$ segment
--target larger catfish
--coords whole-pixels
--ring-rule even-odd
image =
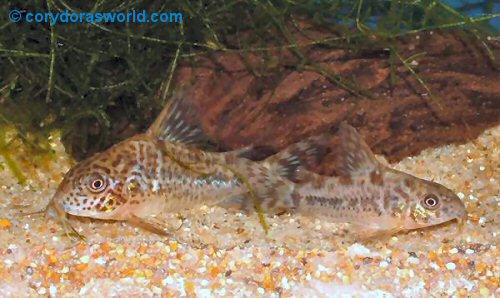
[[[183,93],[177,93],[146,132],[127,139],[77,164],[67,173],[57,189],[52,202],[66,227],[66,214],[101,219],[125,221],[163,235],[166,229],[158,217],[167,212],[177,212],[201,205],[213,205],[232,197],[251,193],[255,196],[278,196],[289,193],[293,188],[293,183],[284,178],[298,167],[298,159],[294,156],[286,154],[272,165],[268,162],[255,162],[239,157],[240,151],[219,153],[200,150],[195,144],[201,132],[185,121],[184,116],[192,107],[183,102]]]

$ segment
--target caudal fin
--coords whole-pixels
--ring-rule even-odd
[[[296,159],[290,158],[280,161],[282,163],[277,170],[265,162],[256,162],[241,158],[233,162],[235,170],[240,177],[241,183],[249,189],[246,197],[247,202],[241,204],[241,198],[237,200],[237,205],[241,205],[245,208],[251,206],[256,207],[260,207],[265,211],[275,208],[291,208],[292,204],[289,200],[290,195],[294,188],[294,183],[277,173],[277,171],[293,171],[299,164]],[[259,206],[255,206],[256,202]]]
[[[318,164],[321,158],[324,154],[325,149],[329,139],[327,135],[321,135],[319,136],[311,137],[305,140],[293,144],[278,153],[267,158],[264,162],[278,174],[283,177],[295,182],[300,182],[301,175],[298,175],[300,168],[310,168]]]
[[[271,212],[287,210],[291,210],[295,208],[295,203],[292,196],[293,191],[295,187],[295,182],[299,179],[300,168],[305,167],[309,167],[317,162],[319,156],[321,151],[321,146],[325,144],[325,139],[318,137],[314,137],[291,145],[284,150],[260,162],[255,162],[241,158],[237,159],[231,158],[230,163],[234,164],[236,169],[241,172],[243,178],[253,190],[248,193],[244,196],[232,197],[220,203],[221,207],[250,211],[255,209],[255,202],[264,212]]]

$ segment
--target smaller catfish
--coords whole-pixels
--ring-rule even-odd
[[[346,124],[341,124],[339,130],[341,140],[339,160],[340,168],[340,176],[324,176],[300,168],[293,178],[299,180],[291,194],[278,197],[269,197],[261,202],[262,209],[267,211],[275,209],[294,211],[301,214],[324,218],[333,222],[349,223],[351,232],[360,238],[369,238],[394,234],[394,233],[437,225],[455,219],[462,224],[467,215],[463,202],[449,189],[437,183],[421,179],[403,172],[395,170],[381,164],[375,157],[369,147],[353,127]],[[268,159],[270,163],[306,145],[299,142],[291,146],[287,149]],[[233,202],[227,201],[221,203],[230,207],[239,204],[238,208],[248,209],[250,205],[248,200],[243,201],[239,198],[233,198]]]
[[[147,131],[125,140],[100,153],[82,161],[69,170],[58,187],[52,202],[69,236],[66,214],[97,219],[124,221],[160,234],[166,234],[165,224],[159,219],[163,213],[177,213],[183,210],[203,205],[213,205],[231,197],[243,195],[250,198],[279,196],[290,193],[293,188],[293,183],[285,178],[289,173],[294,173],[299,164],[299,159],[289,154],[282,154],[282,158],[271,161],[255,162],[240,157],[246,149],[222,153],[204,151],[200,145],[201,131],[190,123],[187,116],[194,111],[192,105],[187,104],[185,93],[178,92]],[[260,221],[266,227],[262,216]],[[309,146],[302,146],[307,150]]]

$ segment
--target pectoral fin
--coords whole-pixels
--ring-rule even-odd
[[[162,236],[168,236],[171,234],[168,231],[170,230],[166,224],[157,218],[155,217],[145,217],[147,218],[137,216],[133,214],[129,216],[128,221],[130,223],[133,225]]]
[[[236,210],[248,213],[252,208],[252,202],[248,197],[247,199],[248,194],[243,194],[241,195],[233,196],[218,203],[217,205],[224,208]]]
[[[402,228],[398,226],[394,227],[394,226],[386,228],[371,224],[366,224],[350,223],[350,234],[354,236],[354,238],[368,240],[378,238],[376,239],[381,239],[390,237],[396,233],[402,230]]]

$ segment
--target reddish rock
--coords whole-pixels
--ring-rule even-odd
[[[277,151],[292,143],[317,134],[328,133],[334,134],[339,123],[345,121],[358,128],[375,152],[386,155],[390,161],[396,161],[406,156],[413,155],[426,148],[457,142],[464,142],[474,138],[485,129],[498,124],[500,119],[500,74],[479,45],[471,45],[452,33],[438,33],[434,32],[405,38],[399,41],[400,56],[405,59],[418,53],[426,53],[416,58],[412,66],[433,92],[434,98],[428,95],[427,91],[401,62],[395,69],[396,83],[391,87],[391,73],[388,51],[377,49],[355,53],[339,49],[330,50],[312,45],[300,48],[311,65],[319,65],[331,75],[354,82],[357,88],[370,97],[356,96],[320,72],[308,67],[297,66],[299,59],[291,49],[237,54],[220,52],[208,56],[200,56],[195,60],[179,66],[176,75],[177,85],[190,81],[193,92],[193,99],[202,112],[200,118],[203,126],[209,136],[227,150],[249,145],[269,146]],[[336,138],[332,136],[331,151],[316,170],[325,173],[335,173],[334,159]],[[488,43],[494,54],[499,54],[499,43]],[[312,40],[301,35],[300,42],[306,42]],[[321,33],[309,32],[311,36],[325,36]]]

